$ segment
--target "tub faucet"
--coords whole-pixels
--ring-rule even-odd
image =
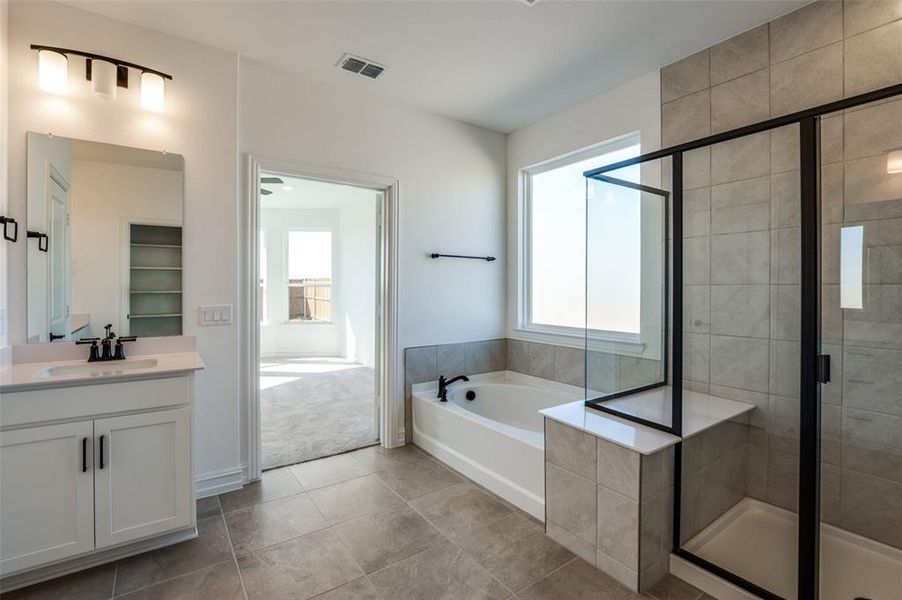
[[[441,402],[447,402],[447,387],[451,384],[461,380],[466,382],[470,381],[468,377],[464,375],[457,376],[449,380],[442,375],[439,376],[439,390],[437,396]]]

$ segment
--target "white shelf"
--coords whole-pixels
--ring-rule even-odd
[[[146,267],[132,266],[130,270],[141,270],[164,271],[180,271],[183,269],[180,267]]]
[[[128,316],[131,319],[156,318],[162,318],[181,317],[183,313],[169,313],[165,314],[156,314],[138,315],[134,314]]]
[[[182,290],[131,290],[130,293],[133,294],[182,294]]]
[[[133,247],[158,248],[170,248],[179,249],[183,247],[181,245],[163,244],[135,243],[129,244]]]

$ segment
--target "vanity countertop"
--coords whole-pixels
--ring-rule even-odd
[[[101,361],[88,363],[85,359],[15,363],[0,371],[0,393],[5,393],[75,385],[94,384],[134,379],[144,379],[203,369],[205,365],[199,354],[195,351],[136,355],[120,361]]]

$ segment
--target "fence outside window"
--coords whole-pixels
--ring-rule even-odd
[[[304,278],[302,279],[290,279],[288,283],[289,323],[312,322],[332,322],[332,278]]]

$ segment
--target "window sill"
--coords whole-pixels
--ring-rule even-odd
[[[513,331],[513,339],[569,347],[629,356],[641,357],[646,349],[646,343],[641,341],[638,336],[617,336],[593,335],[588,338],[583,334],[543,328],[518,328]]]
[[[309,321],[299,322],[285,321],[282,325],[295,326],[316,326],[335,325],[335,321]]]

